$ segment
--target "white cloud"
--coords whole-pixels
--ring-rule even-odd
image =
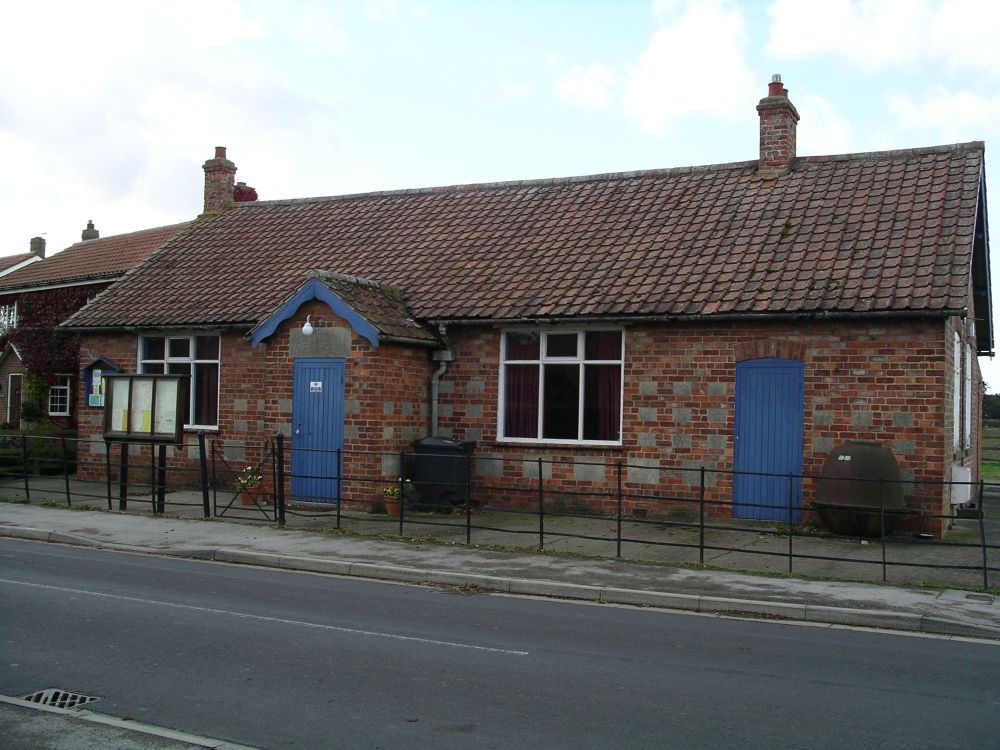
[[[989,137],[1000,137],[1000,93],[991,97],[977,95],[967,91],[949,91],[941,87],[935,87],[920,100],[901,94],[892,94],[889,99],[890,110],[896,119],[894,129],[908,133],[915,133],[929,144],[961,142],[973,140],[983,140]]]
[[[743,118],[756,101],[753,75],[746,63],[744,54],[747,38],[742,10],[726,0],[707,0],[699,3],[692,0],[662,28],[656,32],[625,83],[624,103],[626,108],[639,122],[641,129],[651,133],[661,133],[672,119],[692,114],[705,114],[737,119]],[[660,10],[668,15],[673,4],[665,4]]]
[[[562,76],[556,83],[554,88],[556,93],[559,97],[576,104],[592,109],[602,108],[608,105],[610,101],[610,91],[616,80],[613,72],[601,64],[596,64],[589,67],[578,65],[573,67]]]
[[[796,132],[796,150],[799,155],[818,155],[846,153],[856,150],[851,125],[848,119],[837,111],[827,100],[820,96],[807,94],[795,105],[800,113],[808,113],[799,123]]]
[[[820,2],[804,2],[800,0],[776,0],[767,8],[772,20],[767,52],[779,58],[799,60],[822,56],[839,57],[864,71],[878,71],[890,68],[911,72],[917,67],[939,65],[951,72],[967,70],[1000,76],[1000,56],[996,52],[996,40],[1000,25],[1000,4],[992,0],[826,0]]]

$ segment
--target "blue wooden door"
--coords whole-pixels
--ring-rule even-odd
[[[804,368],[802,361],[779,359],[758,359],[738,363],[736,369],[735,431],[733,493],[733,515],[738,518],[765,519],[798,522],[801,517],[802,490],[800,477],[803,457]]]
[[[338,463],[339,451],[343,446],[344,359],[300,358],[294,361],[293,378],[293,413],[291,451],[291,488],[293,501],[338,503],[340,495],[340,480],[342,461]]]

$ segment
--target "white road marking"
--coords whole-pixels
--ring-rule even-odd
[[[79,594],[130,602],[156,605],[212,614],[226,615],[241,618],[370,637],[376,637],[441,646],[517,656],[527,656],[530,652],[482,646],[472,644],[439,640],[357,629],[264,616],[228,610],[209,608],[107,593],[19,581],[10,579],[0,578],[0,583],[5,583],[74,594]]]

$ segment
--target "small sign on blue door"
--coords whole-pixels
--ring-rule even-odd
[[[323,389],[322,387],[323,385],[322,381],[310,381],[310,393],[321,393]]]

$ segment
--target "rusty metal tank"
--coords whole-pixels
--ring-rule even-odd
[[[899,465],[891,450],[877,441],[849,440],[830,452],[817,481],[816,495],[812,505],[828,529],[836,534],[877,537],[882,533],[881,508],[885,509],[884,523],[887,534],[902,516],[897,511],[905,510]]]

